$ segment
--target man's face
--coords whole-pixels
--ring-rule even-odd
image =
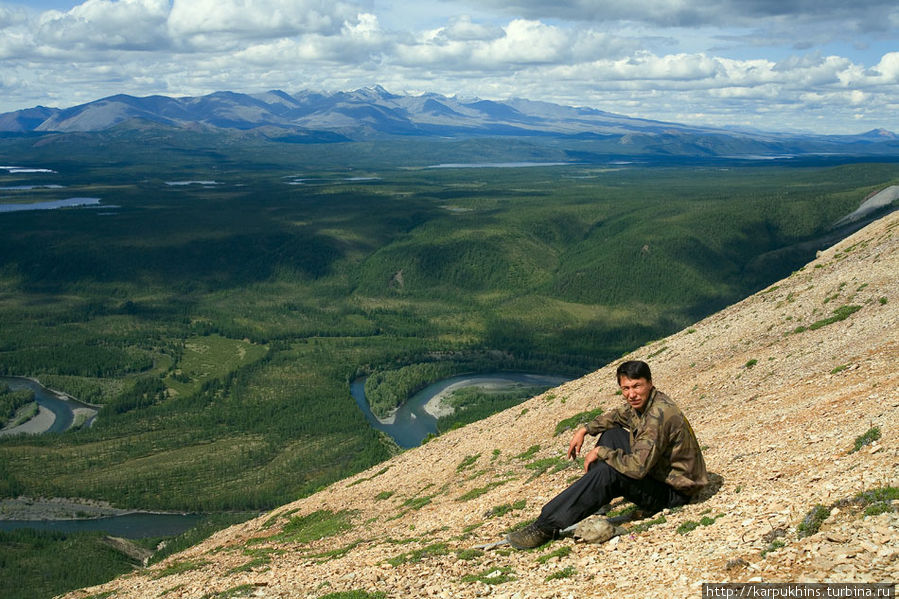
[[[642,411],[650,395],[653,388],[652,382],[644,378],[630,379],[623,375],[619,381],[623,396],[631,407],[638,412]]]

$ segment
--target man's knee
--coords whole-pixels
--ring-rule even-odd
[[[602,432],[596,444],[613,449],[621,449],[626,453],[630,453],[630,435],[627,430],[620,427],[615,427]]]
[[[590,465],[587,473],[585,473],[584,478],[589,477],[589,481],[594,484],[610,484],[615,481],[622,475],[607,463],[601,460],[597,460]]]

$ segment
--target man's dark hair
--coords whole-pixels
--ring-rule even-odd
[[[648,381],[652,380],[650,368],[646,362],[634,360],[632,361],[626,361],[619,365],[616,372],[616,380],[620,383],[621,378],[625,377],[632,380],[642,378],[646,379]]]

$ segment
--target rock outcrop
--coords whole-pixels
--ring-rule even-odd
[[[519,552],[500,546],[486,551],[473,548],[501,539],[509,528],[535,517],[541,506],[580,472],[565,459],[570,432],[556,432],[558,424],[585,411],[617,404],[614,364],[540,395],[517,407],[448,434],[264,516],[220,532],[203,543],[154,566],[93,588],[72,592],[66,597],[109,596],[119,599],[228,597],[313,598],[346,590],[389,597],[700,597],[702,582],[892,582],[899,579],[899,503],[894,496],[899,474],[899,211],[855,233],[788,278],[676,334],[640,348],[625,358],[649,361],[656,384],[684,408],[702,444],[714,482],[700,500],[681,509],[626,522],[627,532],[602,544],[578,543],[572,538],[557,540],[538,550]],[[620,499],[612,509],[628,507]]]

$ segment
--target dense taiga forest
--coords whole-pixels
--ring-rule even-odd
[[[349,395],[349,380],[371,373],[372,393],[389,408],[423,383],[459,372],[517,370],[578,375],[758,289],[804,263],[833,224],[871,193],[895,181],[895,164],[863,164],[790,166],[720,161],[681,165],[582,163],[512,168],[428,168],[433,142],[416,162],[402,144],[233,144],[224,136],[171,141],[71,135],[6,139],[0,148],[2,162],[31,168],[0,174],[5,205],[75,197],[100,199],[100,206],[4,213],[0,219],[0,374],[38,377],[45,385],[104,406],[91,429],[0,441],[6,476],[0,484],[2,494],[101,498],[126,507],[196,510],[249,509],[271,507],[380,461],[394,451],[389,441],[368,427]],[[442,147],[462,162],[478,163],[475,140]],[[539,162],[559,151],[549,146],[533,146]],[[484,142],[483,153],[501,158],[495,142]],[[390,157],[395,168],[375,167]]]
[[[369,374],[369,392],[385,413],[427,382],[462,372],[525,371],[578,376],[634,348],[678,329],[781,278],[842,234],[831,226],[868,196],[899,179],[899,165],[821,159],[773,161],[600,159],[550,144],[508,140],[331,144],[271,143],[232,133],[179,132],[168,137],[139,131],[12,137],[0,140],[0,163],[24,168],[0,170],[0,205],[21,205],[71,198],[98,198],[98,206],[0,212],[0,374],[36,377],[45,385],[102,407],[94,426],[64,433],[0,438],[0,496],[92,497],[123,507],[198,511],[259,510],[280,505],[383,460],[398,448],[369,426],[349,394],[350,381]],[[443,430],[515,404],[514,398],[473,393],[456,397],[460,417],[442,420]],[[473,164],[512,160],[532,165],[479,167]],[[468,166],[431,168],[447,161]]]

